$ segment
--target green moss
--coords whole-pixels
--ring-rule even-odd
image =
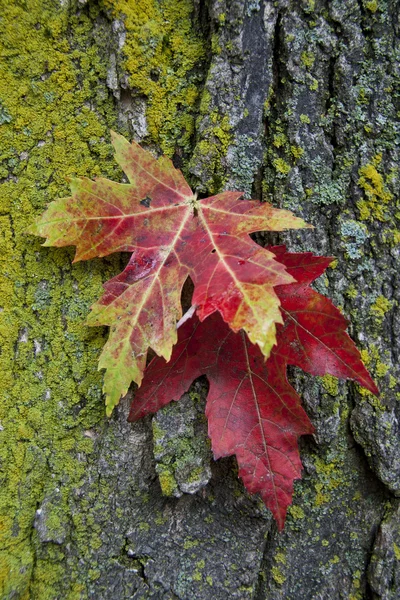
[[[301,123],[306,124],[310,124],[310,119],[306,114],[302,114],[301,113],[300,118]]]
[[[130,76],[129,81],[130,87],[147,99],[147,127],[151,139],[157,143],[166,155],[172,156],[178,146],[185,151],[189,150],[195,124],[195,108],[197,103],[201,78],[201,63],[205,58],[204,42],[198,35],[192,17],[194,10],[192,0],[135,0],[104,0],[106,6],[111,9],[116,18],[123,18],[127,34],[123,51],[126,56],[124,67]]]

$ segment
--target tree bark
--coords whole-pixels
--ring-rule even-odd
[[[1,0],[0,148],[1,294],[0,411],[0,597],[6,599],[105,599],[215,600],[400,599],[399,303],[398,264],[399,251],[400,57],[400,7],[397,0]],[[108,332],[84,326],[89,307],[101,294],[101,284],[119,271],[125,256],[72,264],[73,250],[46,248],[24,231],[50,200],[69,194],[68,176],[123,178],[113,159],[109,131],[112,127],[156,153],[168,153],[201,196],[230,188],[292,210],[313,225],[314,229],[272,237],[256,234],[259,244],[283,242],[292,250],[334,255],[338,263],[315,285],[352,319],[350,331],[381,391],[380,398],[332,377],[312,378],[293,368],[291,375],[317,432],[300,442],[304,471],[282,534],[260,500],[245,493],[233,459],[212,461],[203,414],[207,383],[199,379],[181,401],[134,425],[126,421],[133,389],[108,420],[105,414],[97,361]]]

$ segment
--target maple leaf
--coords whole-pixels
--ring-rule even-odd
[[[277,287],[284,316],[284,324],[278,327],[277,345],[266,362],[259,348],[251,344],[244,332],[234,334],[218,316],[214,315],[202,323],[193,317],[180,328],[178,341],[169,363],[159,358],[153,359],[147,368],[142,386],[136,393],[128,420],[136,420],[149,413],[153,413],[173,400],[178,400],[197,376],[206,375],[210,385],[206,408],[214,458],[236,454],[240,476],[251,493],[259,492],[265,504],[273,513],[279,529],[283,528],[287,507],[291,502],[294,480],[301,476],[301,464],[297,444],[299,435],[313,432],[313,427],[300,403],[300,398],[286,378],[287,364],[296,365],[313,374],[323,375],[327,373],[356,380],[375,394],[378,390],[362,363],[359,352],[345,331],[347,322],[329,300],[310,288],[309,284],[324,271],[332,259],[306,253],[298,254],[288,253],[284,247],[273,247],[273,252],[297,279],[296,283]]]
[[[93,181],[86,178],[74,178],[71,183],[72,196],[54,201],[28,232],[47,238],[45,246],[76,246],[75,261],[104,256],[114,252],[130,251],[132,256],[125,270],[104,285],[105,293],[93,306],[87,321],[88,325],[110,325],[110,335],[99,360],[99,368],[105,368],[104,387],[108,415],[133,381],[140,385],[149,347],[168,361],[177,338],[176,325],[182,314],[180,299],[184,282],[190,276],[194,284],[193,300],[200,321],[218,311],[234,332],[244,329],[252,343],[257,344],[266,358],[276,341],[276,323],[283,323],[275,286],[292,283],[293,278],[269,249],[261,248],[248,235],[259,230],[272,231],[308,227],[305,223],[288,211],[277,209],[266,203],[242,199],[241,192],[225,192],[199,201],[181,174],[167,157],[156,159],[135,142],[131,144],[120,135],[112,134],[116,159],[128,178],[129,184],[116,183],[103,178]]]
[[[283,356],[288,364],[297,366],[310,374],[320,376],[328,374],[341,378],[354,380],[377,396],[380,392],[362,362],[360,353],[346,331],[348,322],[330,300],[309,287],[314,280],[321,275],[334,259],[330,257],[316,256],[311,253],[288,253],[284,245],[270,248],[279,260],[287,267],[288,272],[294,276],[296,283],[276,288],[280,301],[284,322],[283,326],[278,326],[277,350]]]
[[[218,315],[214,314],[202,323],[196,317],[192,317],[180,328],[178,342],[174,349],[169,364],[160,358],[153,359],[148,367],[141,387],[136,393],[129,418],[131,422],[149,413],[153,413],[173,400],[178,400],[189,388],[193,380],[201,375],[207,375],[210,386],[207,399],[206,414],[209,424],[208,428],[215,459],[235,454],[238,462],[239,474],[248,490],[253,493],[259,492],[276,519],[280,530],[283,526],[287,507],[291,502],[294,480],[301,476],[301,463],[297,447],[297,439],[299,435],[313,432],[313,427],[300,403],[300,398],[287,380],[285,360],[273,352],[267,362],[258,347],[250,343],[244,331],[234,334]]]

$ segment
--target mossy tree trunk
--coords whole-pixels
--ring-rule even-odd
[[[0,431],[0,597],[6,599],[205,599],[394,599],[400,597],[400,547],[399,356],[400,322],[398,310],[399,204],[399,2],[387,0],[0,0],[1,55],[0,100],[0,219],[1,223],[0,384],[2,392]],[[318,290],[332,298],[352,320],[351,332],[382,392],[380,399],[331,377],[311,378],[294,369],[291,373],[317,432],[302,440],[303,480],[298,482],[284,532],[279,534],[266,508],[243,491],[233,460],[212,462],[203,416],[205,382],[199,380],[181,402],[134,426],[126,422],[130,398],[123,400],[111,419],[105,417],[97,359],[108,332],[83,325],[89,307],[101,292],[101,284],[119,270],[125,256],[72,264],[73,250],[48,249],[23,232],[50,200],[68,194],[68,175],[122,177],[113,160],[109,134],[110,127],[141,142],[152,151],[168,153],[201,195],[232,188],[292,210],[314,225],[316,229],[270,240],[259,234],[259,243],[283,241],[293,250],[310,250],[338,257],[337,263],[317,284]]]

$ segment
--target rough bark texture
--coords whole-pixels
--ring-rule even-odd
[[[1,0],[0,130],[1,312],[0,597],[6,599],[274,599],[400,599],[400,552],[399,349],[399,172],[399,3],[395,0],[13,0]],[[284,533],[279,534],[266,508],[243,491],[233,459],[213,462],[206,439],[206,424],[201,416],[207,382],[198,381],[180,404],[165,408],[154,418],[130,426],[126,421],[130,398],[125,399],[110,420],[105,417],[97,360],[107,332],[83,325],[89,306],[101,293],[101,283],[117,272],[124,256],[71,265],[72,250],[41,248],[40,241],[23,234],[29,222],[54,198],[68,194],[68,175],[121,177],[112,159],[109,127],[170,155],[201,194],[234,188],[292,210],[315,226],[314,230],[280,237],[293,249],[336,255],[338,263],[316,286],[333,299],[352,320],[352,334],[382,392],[380,399],[331,377],[313,379],[294,369],[292,375],[317,432],[301,442],[304,477],[298,484]],[[277,242],[258,235],[258,242]]]

